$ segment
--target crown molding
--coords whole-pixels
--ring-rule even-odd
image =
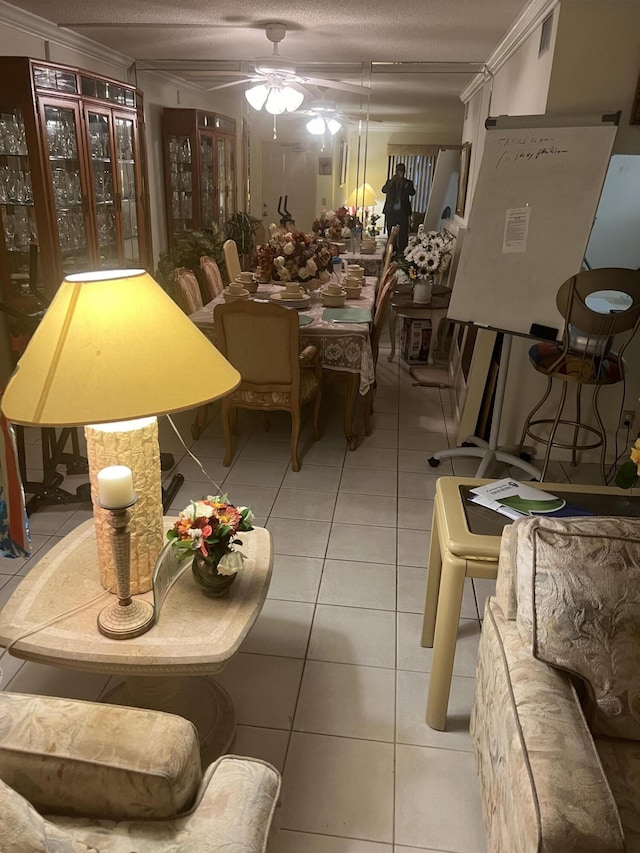
[[[106,47],[95,41],[63,27],[59,27],[45,19],[0,0],[0,22],[30,35],[34,35],[61,47],[70,48],[91,58],[96,59],[118,66],[122,66],[125,72],[132,63],[133,58]]]
[[[494,75],[513,55],[526,40],[540,25],[550,12],[560,5],[560,0],[532,0],[516,20],[510,29],[485,62],[485,68],[489,75]],[[466,103],[482,88],[486,75],[478,74],[459,96],[461,101]]]

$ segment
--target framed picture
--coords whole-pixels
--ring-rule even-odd
[[[471,142],[465,142],[462,146],[461,151],[460,166],[455,211],[456,215],[464,216],[468,182],[469,174],[469,169],[471,146]]]
[[[319,168],[318,173],[319,175],[328,176],[332,175],[332,157],[320,157],[318,161]]]
[[[340,155],[340,186],[345,186],[347,182],[349,153],[349,143],[343,140]]]
[[[632,107],[631,112],[630,120],[630,124],[640,124],[640,78],[639,78]]]

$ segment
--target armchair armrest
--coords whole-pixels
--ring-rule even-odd
[[[538,853],[621,853],[626,848],[618,811],[571,681],[566,674],[533,658],[521,640],[516,623],[507,620],[493,598],[487,603],[480,645],[474,706],[472,713],[471,730],[481,784],[488,853]]]
[[[0,693],[0,778],[42,812],[100,816],[112,819],[124,817],[161,818],[175,816],[192,802],[202,776],[197,735],[192,724],[181,717],[154,711],[50,697],[5,693]]]

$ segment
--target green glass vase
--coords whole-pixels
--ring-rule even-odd
[[[211,597],[221,597],[227,595],[230,588],[236,577],[236,573],[228,575],[218,573],[217,568],[219,561],[228,550],[226,546],[214,546],[206,558],[200,551],[195,554],[192,564],[192,574],[197,584],[205,594]]]

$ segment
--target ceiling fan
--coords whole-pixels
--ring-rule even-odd
[[[210,87],[209,92],[248,82],[257,84],[244,92],[245,96],[252,107],[257,110],[264,108],[267,112],[276,115],[286,112],[294,112],[301,106],[305,97],[312,94],[305,86],[317,86],[336,89],[362,95],[368,95],[370,90],[366,87],[329,79],[297,75],[295,62],[279,54],[278,46],[286,34],[286,24],[276,22],[265,24],[266,36],[273,44],[273,55],[265,57],[257,57],[253,63],[254,72],[242,73],[240,79]],[[215,61],[211,67],[215,72]]]

